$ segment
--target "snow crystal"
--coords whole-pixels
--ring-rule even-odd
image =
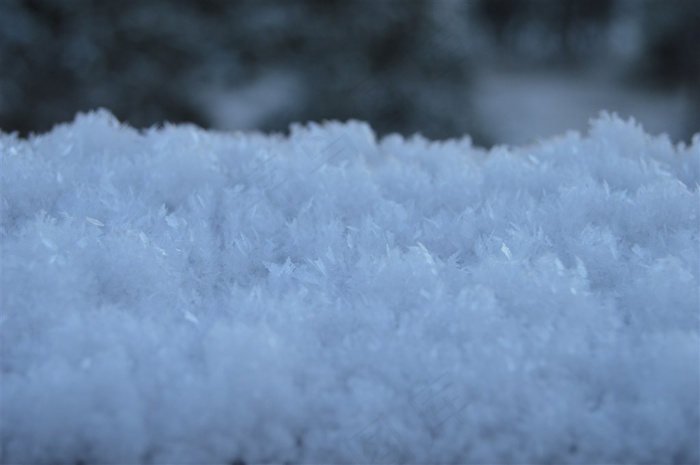
[[[579,463],[687,463],[700,461],[699,230],[700,134],[689,147],[645,134],[639,125],[605,114],[593,121],[589,135],[573,133],[525,147],[498,147],[489,152],[472,146],[468,138],[441,142],[391,136],[377,141],[368,125],[358,122],[293,125],[290,136],[208,132],[186,125],[136,131],[100,110],[26,140],[0,132],[2,273],[2,402],[0,454],[3,463]]]

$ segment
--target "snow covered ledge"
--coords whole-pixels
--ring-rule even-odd
[[[699,461],[699,188],[700,135],[689,146],[673,146],[667,138],[647,136],[639,126],[604,114],[593,122],[588,136],[573,133],[529,147],[480,150],[465,140],[442,142],[393,136],[377,141],[366,123],[293,126],[290,137],[208,132],[187,125],[140,131],[122,125],[106,111],[97,111],[28,140],[0,133],[2,246],[2,401],[0,459],[3,463],[388,463],[690,463]]]

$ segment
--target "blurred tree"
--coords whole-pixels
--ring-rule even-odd
[[[152,0],[147,2],[31,0],[0,0],[0,99],[0,127],[7,131],[44,131],[56,122],[70,120],[75,113],[103,105],[134,126],[146,126],[166,120],[173,122],[190,121],[208,128],[215,123],[200,97],[205,89],[236,89],[254,82],[269,72],[289,73],[300,77],[302,88],[294,105],[268,115],[256,125],[263,130],[285,130],[291,121],[356,118],[370,121],[380,133],[395,131],[406,133],[420,130],[430,137],[446,137],[472,130],[468,109],[469,64],[436,41],[440,27],[431,16],[431,3],[425,0],[406,2],[287,1],[273,0],[240,1],[210,0]]]
[[[681,92],[689,101],[686,107],[686,125],[684,132],[687,138],[700,131],[700,2],[693,0],[679,0],[672,2],[657,1],[646,1],[642,19],[644,33],[643,38],[643,53],[627,75],[630,80],[652,88]]]
[[[599,33],[607,28],[611,19],[615,0],[562,1],[558,0],[477,0],[473,5],[473,10],[477,18],[482,21],[501,49],[517,57],[530,60],[534,57],[552,63],[576,63],[604,47],[604,34]]]
[[[137,128],[167,121],[188,121],[206,127],[222,125],[211,104],[224,105],[218,96],[262,82],[269,86],[282,85],[268,75],[291,76],[295,84],[277,93],[265,87],[237,112],[261,130],[285,130],[292,121],[356,118],[369,121],[380,134],[421,132],[432,139],[471,133],[477,143],[490,144],[473,115],[471,86],[474,68],[494,54],[504,53],[523,63],[574,65],[598,60],[605,50],[608,30],[614,22],[621,3],[633,3],[643,12],[644,44],[633,71],[636,80],[686,87],[694,99],[698,98],[700,3],[695,0],[531,0],[415,1],[273,0],[150,0],[146,2],[109,0],[0,0],[0,128],[6,131],[46,131],[55,123],[72,119],[76,112],[104,106]],[[269,101],[292,92],[291,101],[267,106],[254,104],[260,93]],[[494,46],[479,50],[485,42],[473,22],[483,25]],[[698,109],[690,121],[697,131]]]

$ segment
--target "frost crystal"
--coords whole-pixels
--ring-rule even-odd
[[[467,140],[442,142],[392,136],[376,142],[369,126],[359,122],[294,125],[290,137],[212,133],[178,125],[138,133],[103,111],[78,116],[75,121],[25,141],[0,132],[2,267],[0,460],[4,463],[429,463],[584,463],[698,463],[699,423],[699,135],[688,148],[645,134],[637,125],[606,115],[594,121],[589,136],[571,134],[531,147],[482,151]]]

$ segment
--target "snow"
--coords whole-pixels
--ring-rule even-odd
[[[584,136],[574,132],[526,146],[478,149],[467,138],[438,142],[392,135],[377,141],[370,127],[358,122],[293,125],[289,136],[205,131],[186,124],[136,131],[100,110],[28,139],[0,133],[2,248],[2,402],[0,454],[3,463],[213,463],[688,463],[700,461],[699,236],[700,134],[689,146],[672,144],[666,136],[651,136],[635,123],[602,113]]]

